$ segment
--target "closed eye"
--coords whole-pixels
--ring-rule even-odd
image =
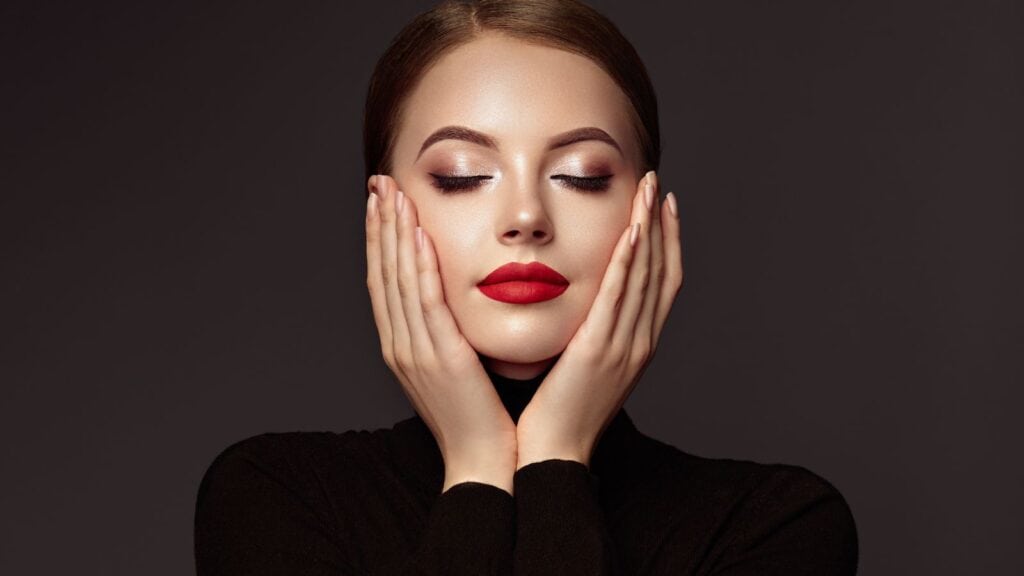
[[[430,174],[434,180],[433,185],[444,192],[458,192],[471,190],[479,186],[481,182],[492,179],[492,176],[483,175],[467,176],[450,176],[434,174]]]
[[[492,179],[492,176],[485,175],[463,176],[451,176],[436,174],[430,174],[434,180],[433,185],[444,192],[459,192],[472,190],[478,187],[481,182]],[[613,175],[605,175],[590,177],[584,177],[568,175],[553,175],[551,179],[565,182],[569,187],[584,191],[602,191],[607,189]]]
[[[570,187],[585,191],[602,191],[608,189],[612,175],[606,175],[591,177],[582,177],[567,175],[555,175],[550,178],[554,180],[560,180],[566,182]]]

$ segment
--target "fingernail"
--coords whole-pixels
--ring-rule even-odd
[[[423,244],[423,232],[421,227],[417,226],[415,230],[415,234],[416,246],[418,252],[422,250]]]
[[[377,215],[378,203],[377,194],[371,192],[368,199],[367,206],[367,213],[368,217],[372,218]]]
[[[636,223],[632,225],[632,230],[630,236],[630,243],[631,247],[636,245],[637,240],[639,235],[640,227],[640,223]]]
[[[654,197],[654,189],[651,183],[648,181],[645,185],[645,203],[648,210],[652,209]]]
[[[399,190],[396,197],[396,208],[398,213],[400,214],[403,212],[404,202],[404,193]]]
[[[378,175],[376,181],[378,184],[378,189],[380,193],[380,198],[382,201],[387,199],[388,195],[388,189],[387,184],[385,180],[382,176]]]
[[[678,209],[675,196],[673,192],[669,192],[667,195],[669,205],[669,209],[671,213],[674,217],[678,217]]]

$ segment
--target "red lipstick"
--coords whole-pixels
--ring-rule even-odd
[[[556,271],[537,261],[526,264],[512,262],[497,268],[478,284],[478,288],[488,297],[503,302],[517,304],[526,304],[545,301],[555,298],[567,289],[569,281]]]

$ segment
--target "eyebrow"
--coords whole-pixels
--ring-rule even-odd
[[[498,146],[496,141],[491,136],[464,126],[446,126],[437,130],[425,139],[417,156],[417,160],[430,145],[445,140],[459,140],[468,142],[492,149],[497,150]],[[622,154],[622,149],[615,139],[605,131],[596,127],[582,127],[565,132],[555,136],[550,141],[548,151],[584,141],[597,141],[604,142],[612,146]]]

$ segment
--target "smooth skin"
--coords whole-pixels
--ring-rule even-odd
[[[663,202],[658,202],[652,174],[639,184],[629,227],[621,235],[590,313],[515,425],[507,414],[475,351],[461,334],[444,301],[436,255],[429,237],[417,224],[414,204],[385,176],[375,176],[370,183],[381,194],[370,193],[366,220],[369,275],[367,280],[385,360],[398,377],[407,396],[437,438],[447,467],[443,491],[460,482],[475,481],[496,485],[512,494],[512,474],[525,465],[554,458],[589,463],[592,451],[603,429],[625,401],[648,364],[683,278],[678,210],[673,193]]]
[[[444,490],[467,480],[488,483],[512,493],[512,474],[522,466],[554,458],[587,464],[602,432],[629,395],[650,360],[683,278],[677,203],[671,193],[660,203],[655,173],[636,179],[636,142],[629,141],[628,100],[600,68],[579,55],[491,35],[463,46],[433,66],[409,101],[410,118],[402,122],[393,175],[371,176],[366,218],[368,285],[385,361],[437,441],[445,462]],[[495,303],[474,289],[480,275],[505,262],[535,259],[552,265],[572,280],[571,289],[555,300],[526,306]],[[550,372],[516,424],[511,421],[484,368],[485,361],[493,371],[512,377],[528,377],[551,365]],[[420,162],[439,166],[448,161],[491,176],[486,186],[474,191],[445,196],[422,184]],[[419,159],[413,153],[425,134],[437,126],[460,124],[494,135],[499,145],[493,150],[462,142],[440,144]],[[597,194],[568,190],[550,173],[594,165],[596,159],[617,174],[610,189]],[[554,152],[541,145],[552,132],[581,125],[601,125],[622,144],[618,154],[607,144],[584,142]],[[464,224],[453,228],[446,216]],[[400,192],[398,181],[412,187]]]
[[[445,463],[444,491],[461,482],[474,481],[495,485],[512,494],[512,478],[517,464],[517,429],[497,394],[476,352],[461,333],[445,302],[436,254],[429,236],[419,228],[414,203],[398,190],[394,180],[386,176],[373,176],[368,184],[376,191],[369,195],[366,221],[368,274],[367,282],[385,362],[398,378],[407,396],[436,439]]]

